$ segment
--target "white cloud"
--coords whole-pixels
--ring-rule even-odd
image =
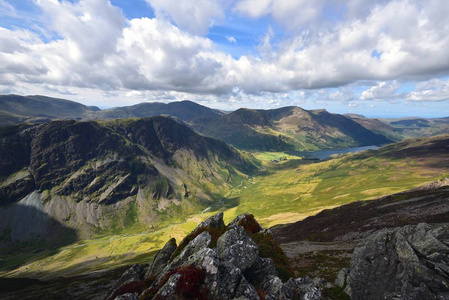
[[[417,85],[415,91],[408,93],[404,96],[404,99],[410,101],[445,101],[449,100],[449,79],[444,80],[438,79],[434,79],[432,80],[420,83]]]
[[[231,36],[226,36],[226,39],[231,43],[232,43],[236,44],[237,42],[235,38]]]
[[[351,87],[370,80],[379,83],[362,93],[360,100],[395,98],[399,83],[405,80],[425,81],[449,73],[449,7],[445,0],[415,1],[402,0],[388,1],[374,1],[365,8],[359,4],[369,1],[309,1],[247,0],[237,1],[234,9],[240,13],[255,17],[269,15],[278,20],[291,22],[291,30],[282,41],[270,27],[258,46],[258,52],[241,56],[236,59],[220,50],[210,39],[196,35],[206,32],[213,22],[223,20],[228,1],[203,0],[199,5],[197,1],[148,0],[159,17],[126,20],[119,9],[106,0],[83,0],[76,2],[44,0],[36,0],[44,13],[52,40],[30,30],[0,28],[0,85],[40,84],[59,87],[95,88],[107,92],[120,91],[124,96],[129,91],[170,93],[161,96],[173,97],[198,95],[203,98],[230,97],[234,101],[251,101],[240,94],[250,94],[255,97],[277,93],[283,94],[309,89],[315,91],[306,95],[326,100],[343,101],[355,100]],[[435,88],[418,87],[415,92],[403,96],[410,101],[447,99],[447,81],[433,82]],[[322,5],[334,9],[345,7],[345,13],[332,25],[316,30],[316,23],[326,18]],[[237,42],[233,36],[227,36],[230,43]],[[317,93],[321,89],[326,89],[324,94]],[[297,13],[297,20],[290,15]],[[373,51],[380,55],[372,55]]]
[[[53,92],[64,95],[78,95],[78,94],[75,90],[70,88],[57,86],[51,85],[45,84],[47,85],[43,85],[43,86],[46,91]]]
[[[107,0],[83,0],[73,3],[66,1],[61,2],[52,0],[37,0],[37,4],[42,8],[45,16],[49,21],[48,27],[63,38],[65,42],[70,43],[70,50],[69,54],[71,58],[80,62],[94,63],[100,61],[104,55],[115,51],[117,39],[121,36],[125,21],[121,11]]]
[[[156,15],[160,18],[169,18],[181,28],[193,34],[198,34],[202,35],[207,33],[210,26],[212,26],[217,22],[219,22],[224,19],[223,1],[217,0],[194,0],[196,1],[188,0],[145,0],[154,8]]]
[[[362,92],[360,99],[363,100],[369,100],[376,99],[374,100],[387,99],[394,98],[396,95],[397,97],[396,92],[400,85],[397,81],[393,81],[389,82],[379,82],[374,86]]]
[[[18,16],[14,7],[10,4],[4,0],[0,0],[0,16],[7,16],[14,17],[18,17]]]

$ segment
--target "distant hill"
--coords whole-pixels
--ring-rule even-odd
[[[237,181],[256,168],[251,158],[245,158],[237,151],[221,141],[199,135],[187,127],[167,117],[147,118],[100,122],[55,121],[35,126],[9,128],[0,132],[0,231],[12,227],[11,236],[5,240],[12,241],[26,240],[33,231],[42,236],[48,231],[44,225],[36,227],[37,233],[32,229],[34,222],[41,224],[42,215],[55,220],[65,226],[80,229],[84,237],[101,232],[109,232],[125,228],[144,226],[161,218],[177,218],[203,209],[215,200],[220,199]],[[5,219],[1,216],[10,216],[10,210],[31,206],[41,211],[39,220]],[[14,222],[27,222],[26,229],[16,233]]]
[[[209,108],[188,100],[172,102],[167,104],[163,103],[142,103],[135,105],[101,110],[97,107],[83,105],[73,101],[42,96],[0,95],[0,126],[9,126],[25,122],[28,123],[42,123],[54,120],[66,119],[85,120],[104,120],[117,119],[136,118],[158,116],[171,116],[183,122],[190,121],[200,118],[213,119],[222,116],[223,112]]]
[[[162,115],[175,117],[183,121],[187,121],[199,118],[217,118],[224,114],[217,110],[212,109],[187,100],[182,101],[167,103],[142,103],[135,105],[109,109],[98,112],[93,115],[95,119],[113,119],[124,118],[147,117]]]
[[[375,118],[367,118],[359,115],[349,114],[344,115],[356,122],[367,129],[368,129],[377,134],[382,135],[393,141],[399,141],[404,139],[403,135],[402,135],[398,129],[387,123]]]
[[[384,136],[393,141],[400,141],[409,138],[432,136],[449,133],[449,117],[441,118],[418,118],[414,117],[390,119],[382,118],[367,118],[363,116],[352,114],[345,114],[345,115],[366,128],[376,133]]]
[[[307,111],[298,107],[284,107],[278,109],[264,110],[240,109],[215,119],[202,119],[192,124],[194,129],[205,135],[220,139],[238,148],[250,150],[268,151],[279,150],[312,150],[351,147],[387,143],[391,140],[364,127],[351,119],[339,114],[332,114],[324,110]]]
[[[135,105],[102,110],[72,101],[41,96],[2,95],[0,99],[0,126],[7,126],[23,123],[35,124],[64,119],[87,120],[103,120],[136,118],[156,116],[169,116],[182,123],[188,125],[196,131],[204,135],[222,140],[238,148],[256,151],[309,151],[353,147],[387,143],[412,137],[431,136],[440,134],[449,133],[449,118],[427,119],[420,118],[380,119],[367,118],[361,115],[352,114],[342,115],[329,113],[325,110],[314,110],[308,111],[295,106],[266,110],[249,109],[243,108],[228,113],[203,106],[188,100],[165,103],[142,103]]]
[[[8,95],[0,95],[0,126],[11,125],[22,122],[39,123],[57,119],[80,119],[85,118],[87,114],[99,111],[99,108],[90,106],[86,106],[76,102],[62,99],[53,98],[42,96],[30,96]]]
[[[436,135],[449,133],[449,117],[444,118],[431,118],[427,119],[423,118],[411,118],[389,119],[382,119],[380,120],[395,128],[396,131],[404,138],[406,138],[432,136]]]

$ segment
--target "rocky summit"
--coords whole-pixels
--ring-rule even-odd
[[[223,221],[223,213],[219,213],[203,222],[177,245],[175,239],[170,239],[154,258],[150,265],[134,265],[117,281],[105,299],[250,299],[322,299],[322,288],[325,284],[323,280],[313,280],[307,277],[303,278],[292,278],[293,273],[281,248],[275,243],[270,231],[262,228],[251,214],[240,215],[226,226]]]

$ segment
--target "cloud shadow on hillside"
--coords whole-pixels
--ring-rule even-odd
[[[21,266],[57,253],[61,247],[75,243],[78,239],[78,234],[76,230],[68,227],[36,207],[31,205],[25,205],[16,203],[0,209],[0,254],[2,258],[0,261],[0,271],[8,271],[13,270]]]

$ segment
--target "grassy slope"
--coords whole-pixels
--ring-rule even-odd
[[[262,226],[269,227],[277,224],[293,222],[314,214],[326,208],[330,208],[358,200],[368,199],[409,189],[425,183],[449,176],[449,160],[444,144],[449,144],[449,135],[441,137],[417,140],[388,146],[378,151],[370,151],[357,154],[349,154],[339,158],[312,164],[302,164],[299,160],[296,164],[292,161],[278,166],[278,171],[273,167],[246,182],[242,187],[233,193],[233,197],[238,199],[238,205],[230,209],[225,216],[228,220],[241,213],[248,211],[254,214]]]
[[[241,212],[252,212],[264,227],[301,220],[322,210],[357,200],[368,199],[387,194],[403,191],[449,175],[449,160],[446,150],[443,146],[448,144],[449,135],[441,137],[422,139],[384,147],[380,150],[348,155],[336,159],[310,164],[303,160],[290,160],[279,163],[264,162],[265,170],[256,176],[243,181],[234,188],[224,201],[219,201],[219,205],[204,214],[200,213],[188,218],[179,217],[172,221],[179,223],[174,225],[167,223],[153,231],[147,231],[111,236],[89,241],[81,241],[74,245],[65,247],[54,253],[41,253],[16,256],[2,257],[0,263],[0,276],[30,276],[42,278],[73,274],[138,262],[149,262],[155,250],[160,248],[170,237],[175,237],[179,241],[186,233],[191,231],[200,221],[221,210],[225,210],[225,221],[228,222]],[[27,258],[30,263],[23,263]],[[267,154],[260,154],[267,158]]]

